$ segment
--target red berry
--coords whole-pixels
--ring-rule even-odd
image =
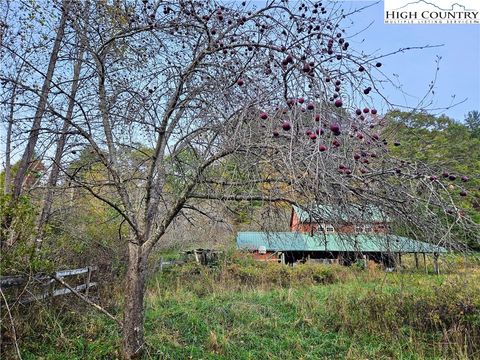
[[[338,136],[341,133],[339,124],[335,123],[334,123],[330,125],[330,129],[334,135]]]

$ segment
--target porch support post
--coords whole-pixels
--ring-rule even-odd
[[[434,271],[436,275],[439,275],[440,274],[438,261],[439,255],[438,253],[434,253]]]

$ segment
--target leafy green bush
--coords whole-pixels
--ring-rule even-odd
[[[0,237],[2,244],[1,273],[10,275],[25,274],[43,271],[50,271],[52,268],[52,262],[47,259],[46,254],[49,249],[36,249],[35,238],[35,221],[37,214],[36,208],[29,197],[25,196],[21,196],[17,201],[12,201],[11,195],[0,195],[0,211],[2,223],[0,227]]]

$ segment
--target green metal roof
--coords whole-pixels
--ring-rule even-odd
[[[371,234],[363,234],[355,235],[335,233],[317,236],[311,236],[307,234],[295,232],[239,232],[237,235],[237,246],[239,249],[252,250],[258,250],[260,246],[265,246],[268,251],[318,251],[341,252],[351,252],[355,251],[366,252],[401,252],[405,253],[422,252],[428,253],[439,252],[437,253],[446,252],[445,248],[431,244],[395,235]]]
[[[377,207],[373,205],[366,205],[362,206],[353,204],[338,206],[324,204],[308,206],[303,209],[297,206],[293,206],[293,209],[302,223],[317,222],[321,220],[337,222],[341,221],[346,222],[358,222],[362,223],[369,222],[381,222],[390,221],[389,217]]]

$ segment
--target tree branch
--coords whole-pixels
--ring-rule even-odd
[[[56,276],[57,275],[53,275],[52,278],[68,289],[75,295],[79,298],[95,308],[104,314],[112,320],[118,325],[121,327],[122,325],[121,321],[120,321],[106,310],[99,305],[92,301],[82,294],[73,288],[68,284],[61,278]]]

